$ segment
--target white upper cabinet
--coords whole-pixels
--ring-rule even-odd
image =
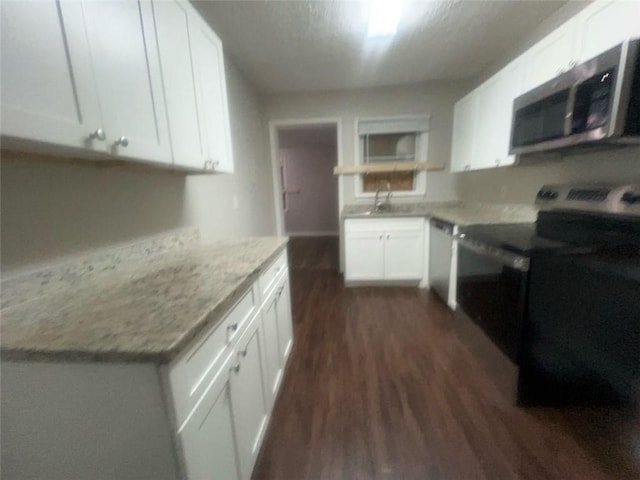
[[[527,70],[525,84],[525,90],[530,90],[550,80],[575,65],[577,61],[575,56],[576,34],[576,19],[574,18],[565,23],[535,45],[528,51],[524,54],[526,58]]]
[[[102,135],[103,125],[98,97],[95,89],[90,50],[87,40],[81,4],[77,2],[64,2],[49,0],[36,2],[0,1],[2,66],[1,73],[2,132],[4,136],[106,152],[106,143]]]
[[[105,124],[105,130],[110,151],[114,155],[170,164],[171,155],[160,68],[152,10],[150,0],[132,1],[102,1],[84,0],[83,9]]]
[[[454,111],[452,151],[451,171],[455,172],[469,170],[473,161],[474,149],[474,140],[476,129],[478,102],[478,91],[474,90],[455,104]]]
[[[71,148],[75,153],[92,150],[109,155],[192,171],[233,172],[233,166],[223,51],[220,40],[186,0],[87,0],[44,0],[36,2],[0,1],[2,29],[2,135],[18,148],[29,148],[45,144]]]
[[[478,88],[477,92],[478,104],[475,120],[475,130],[473,156],[469,161],[471,170],[504,166],[513,164],[514,156],[509,154],[509,142],[511,134],[511,121],[513,113],[513,100],[522,93],[524,78],[524,66],[522,62],[516,60],[505,67]]]
[[[219,39],[202,19],[193,11],[190,23],[191,46],[194,63],[195,84],[200,116],[201,137],[205,143],[207,167],[217,172],[232,173],[234,169],[231,142],[225,73],[222,45]]]
[[[174,165],[197,169],[204,169],[207,158],[207,154],[201,134],[192,55],[189,32],[190,5],[184,0],[153,0],[153,7],[164,86],[173,158]]]
[[[599,0],[585,8],[576,18],[578,26],[577,53],[578,62],[586,61],[629,38],[640,37],[640,4],[637,0],[612,2],[605,0]]]
[[[451,164],[451,171],[456,172],[514,164],[515,156],[508,154],[511,131],[513,102],[518,96],[550,80],[574,66],[595,56],[629,38],[640,37],[640,3],[633,1],[597,0],[540,41],[488,80],[456,103],[454,113]]]

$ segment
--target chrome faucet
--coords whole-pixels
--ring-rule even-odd
[[[389,181],[386,182],[387,194],[384,202],[379,200],[380,188],[378,187],[375,194],[374,206],[374,210],[377,211],[386,210],[390,208],[390,199],[392,195],[391,186]]]

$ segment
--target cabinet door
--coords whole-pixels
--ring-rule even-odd
[[[206,158],[205,146],[202,141],[199,120],[189,33],[189,13],[192,7],[184,0],[153,0],[153,6],[155,25],[158,36],[158,46],[162,70],[162,75],[174,165],[204,170]]]
[[[263,308],[262,315],[265,356],[266,365],[265,374],[266,379],[265,382],[269,406],[273,403],[279,386],[282,370],[280,358],[280,354],[278,326],[276,289],[270,296],[265,303]]]
[[[469,162],[470,170],[488,168],[497,166],[498,154],[498,135],[496,122],[500,121],[502,114],[501,109],[503,106],[502,97],[504,94],[501,75],[495,75],[477,89],[477,101],[476,118],[474,124],[474,132],[473,155]]]
[[[171,163],[171,156],[156,37],[150,0],[130,1],[100,1],[86,0],[82,3],[105,124],[107,139],[111,153],[119,156],[163,163]]]
[[[555,77],[575,63],[576,27],[576,20],[573,18],[561,26],[535,45],[525,54],[528,67],[525,82],[525,90],[530,90]]]
[[[384,280],[384,235],[382,231],[359,231],[349,232],[347,231],[345,235],[345,280],[351,281]]]
[[[259,321],[254,319],[238,343],[236,349],[237,363],[231,377],[231,394],[233,415],[241,477],[246,480],[250,478],[254,463],[258,453],[266,426],[267,416],[267,403],[263,388],[264,376],[262,359],[264,358],[263,351],[263,342]]]
[[[277,309],[278,335],[278,340],[280,355],[280,360],[282,368],[284,368],[289,353],[292,346],[293,338],[293,331],[290,292],[290,285],[288,275],[286,273],[277,291],[277,299],[276,303]]]
[[[515,156],[509,154],[511,136],[513,113],[513,101],[524,92],[524,86],[525,64],[519,59],[517,59],[497,74],[500,93],[497,99],[495,123],[494,153],[493,166],[504,166],[513,164],[515,161]]]
[[[473,91],[455,104],[454,111],[453,136],[452,141],[452,149],[451,172],[457,172],[470,170],[474,151],[474,139],[476,123],[477,107],[477,91]]]
[[[234,173],[230,131],[225,72],[222,45],[218,38],[198,15],[194,13],[191,17],[190,24],[191,45],[194,62],[194,70],[196,82],[196,90],[200,114],[201,135],[206,145],[208,163],[216,172]]]
[[[80,3],[50,0],[35,2],[1,1],[0,6],[2,67],[1,72],[2,134],[6,136],[93,150],[106,151],[106,141],[90,137],[92,131],[104,128],[91,65],[91,57],[83,19],[82,8]]]
[[[424,250],[423,229],[418,230],[406,230],[388,231],[385,235],[384,267],[386,280],[415,280],[422,279],[423,275],[423,254]]]
[[[619,1],[601,0],[593,3],[583,10],[577,17],[578,27],[578,42],[577,52],[579,62],[586,61],[629,38],[640,36],[640,4],[636,1]]]
[[[237,480],[241,479],[238,464],[235,436],[232,419],[231,396],[229,379],[230,367],[236,357],[230,356],[205,392],[192,413],[178,434],[182,448],[187,478],[191,480]]]

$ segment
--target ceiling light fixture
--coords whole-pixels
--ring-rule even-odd
[[[370,0],[369,9],[368,37],[387,37],[395,35],[397,31],[401,11],[403,2],[400,0]]]

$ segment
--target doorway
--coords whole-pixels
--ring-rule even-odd
[[[341,164],[340,155],[341,123],[339,119],[294,121],[270,121],[271,149],[276,197],[276,218],[278,233],[290,236],[289,252],[292,271],[302,269],[306,271],[318,269],[339,270],[339,214],[341,206],[341,178],[333,175],[334,166]]]

